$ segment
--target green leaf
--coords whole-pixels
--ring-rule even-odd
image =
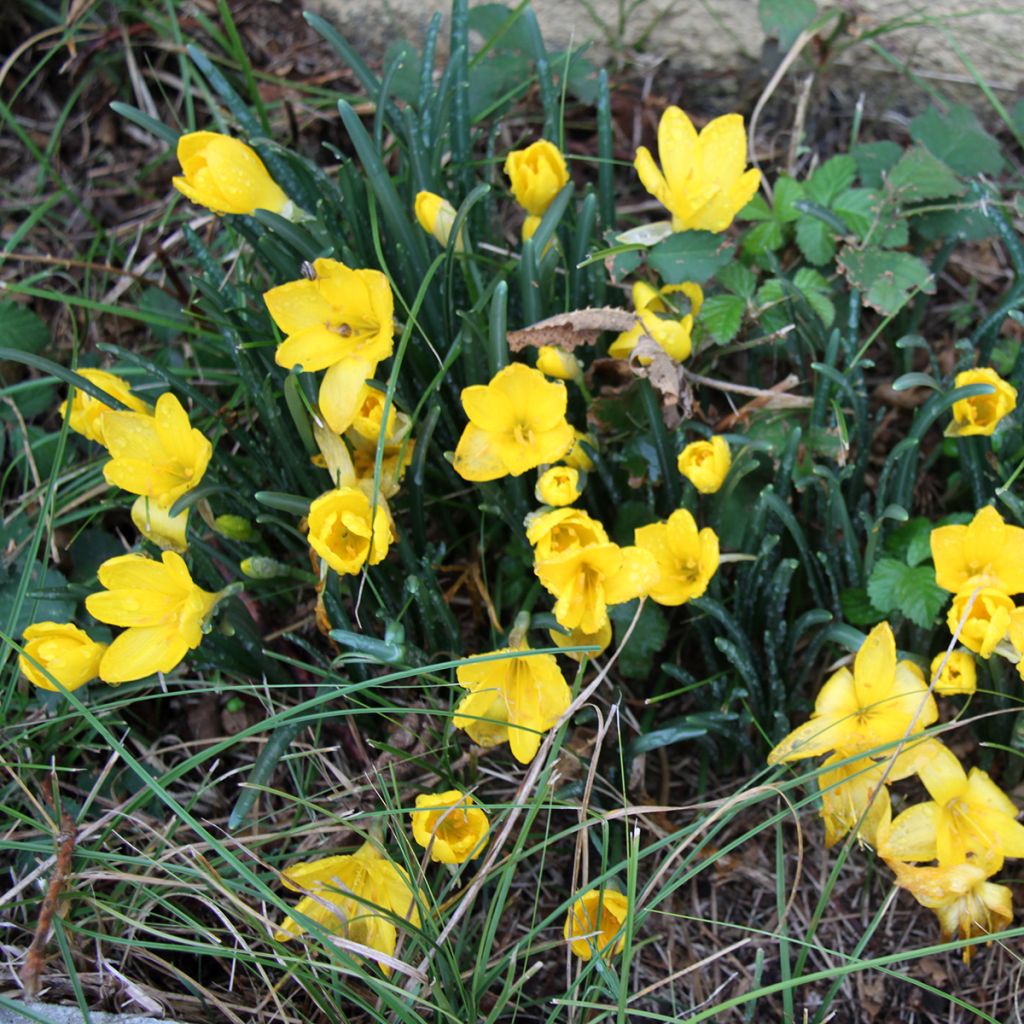
[[[853,625],[862,626],[871,626],[883,620],[886,616],[871,603],[866,590],[862,588],[850,588],[840,591],[840,606],[845,620]]]
[[[0,301],[0,336],[5,346],[33,354],[38,353],[50,344],[50,332],[44,321],[35,313],[24,305],[11,301]]]
[[[851,153],[856,163],[861,184],[866,187],[876,189],[882,186],[884,177],[898,161],[903,151],[897,143],[886,140],[876,142],[857,144],[852,148]]]
[[[828,263],[833,257],[836,250],[835,233],[832,228],[816,217],[806,215],[797,220],[796,231],[797,244],[806,259],[811,263],[819,266]]]
[[[521,10],[513,11],[503,4],[497,3],[487,3],[469,8],[469,28],[480,35],[486,43],[494,39],[493,50],[530,52],[531,44],[529,28],[525,20],[521,15]]]
[[[914,202],[962,195],[966,187],[949,167],[923,147],[917,146],[907,151],[889,173],[886,184],[901,202]]]
[[[774,214],[771,208],[763,196],[759,193],[754,195],[748,203],[741,209],[737,215],[737,219],[755,221],[769,221],[774,219]]]
[[[852,186],[857,170],[856,162],[852,156],[842,154],[831,158],[817,168],[803,186],[808,198],[824,206],[829,206],[837,196]]]
[[[867,591],[873,605],[886,614],[897,611],[921,628],[928,628],[933,625],[937,616],[949,598],[949,594],[936,585],[934,569],[930,566],[912,567],[894,559],[882,559],[875,565],[868,582]]]
[[[931,557],[930,538],[933,527],[931,522],[927,517],[919,516],[909,520],[890,533],[886,539],[886,550],[906,562],[909,566],[914,567]]]
[[[899,590],[904,574],[908,569],[906,565],[894,559],[880,559],[873,567],[867,586],[867,593],[872,604],[883,614],[888,614],[899,605]]]
[[[788,176],[781,176],[776,183],[774,195],[774,215],[779,222],[784,223],[795,221],[801,216],[801,212],[793,206],[796,201],[805,197],[805,189],[801,183]]]
[[[742,247],[744,254],[756,256],[779,249],[784,243],[785,239],[782,229],[779,224],[773,220],[758,224],[744,235]]]
[[[889,252],[876,248],[857,250],[847,247],[840,254],[837,265],[853,286],[863,293],[865,302],[884,315],[894,315],[908,300],[912,290],[918,289],[932,295],[935,290],[935,282],[927,266],[918,258],[902,252]]]
[[[721,269],[716,275],[716,280],[729,291],[746,299],[751,298],[756,290],[756,277],[750,269],[738,262],[733,262]]]
[[[789,50],[801,32],[813,22],[817,14],[817,8],[814,0],[759,0],[759,16],[762,27],[766,35],[778,37],[780,48],[784,51]]]
[[[698,318],[700,322],[719,344],[726,344],[739,332],[747,302],[742,296],[727,294],[720,294],[711,297],[705,301]]]
[[[21,568],[0,579],[0,628],[7,630],[9,625],[11,636],[21,637],[25,628],[35,622],[51,621],[61,623],[69,622],[74,613],[76,601],[67,595],[67,584],[62,574],[52,566],[43,567],[40,562],[33,562],[25,599],[16,612],[15,605],[20,583]]]
[[[735,248],[733,244],[719,234],[703,231],[687,231],[674,234],[651,249],[648,256],[649,265],[667,282],[675,284],[687,281],[701,283],[705,282],[732,259]]]
[[[668,635],[668,624],[666,616],[659,606],[647,600],[628,642],[621,652],[617,666],[623,676],[630,679],[648,679],[654,671],[654,657],[663,647]],[[620,643],[631,623],[636,612],[637,600],[610,607],[608,611],[614,627],[615,643]]]
[[[966,241],[979,241],[992,236],[997,232],[993,222],[979,210],[971,207],[963,207],[946,210],[938,210],[913,217],[913,223],[916,234],[927,241],[937,241],[954,238]]]
[[[880,202],[878,192],[864,188],[851,188],[839,195],[833,203],[832,208],[845,222],[852,233],[863,239],[874,223],[878,214]]]
[[[970,176],[981,174],[998,175],[1005,165],[997,140],[984,130],[969,107],[957,104],[943,114],[933,108],[912,119],[909,126],[911,137],[957,173]]]
[[[835,307],[830,298],[831,288],[827,279],[817,271],[807,267],[803,267],[798,270],[793,278],[793,284],[801,292],[808,303],[820,319],[825,327],[830,327],[835,317]]]

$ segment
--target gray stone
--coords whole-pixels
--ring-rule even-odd
[[[26,1024],[26,1022],[45,1022],[45,1024],[86,1024],[87,1019],[77,1006],[57,1005],[38,1002],[24,1003],[24,1013],[5,1007],[0,1007],[0,1024]],[[90,1011],[88,1019],[92,1024],[184,1024],[164,1018],[159,1019],[146,1016]]]

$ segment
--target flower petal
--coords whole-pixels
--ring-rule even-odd
[[[336,433],[342,433],[351,425],[358,411],[360,394],[366,381],[371,378],[376,370],[376,364],[355,358],[348,358],[329,367],[322,380],[319,392],[319,408],[328,426]]]
[[[165,673],[170,671],[182,661],[190,648],[181,636],[176,621],[168,624],[129,628],[115,638],[101,660],[99,675],[103,681],[113,684],[145,678],[157,672]]]

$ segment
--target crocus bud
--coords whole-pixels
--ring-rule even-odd
[[[24,653],[19,658],[19,667],[26,678],[38,688],[51,691],[59,690],[44,673],[49,674],[68,690],[75,690],[98,676],[100,660],[109,645],[93,641],[83,630],[72,624],[61,624],[48,621],[31,625],[24,630]]]
[[[416,196],[414,209],[417,220],[421,227],[435,238],[441,246],[447,246],[456,216],[456,211],[452,204],[442,197],[429,191],[420,191]],[[460,252],[464,250],[462,234],[461,231],[454,248]]]
[[[947,660],[945,651],[935,656],[930,667],[930,676],[935,677],[945,659],[946,664],[935,683],[934,692],[941,695],[962,694],[970,694],[976,692],[977,678],[976,664],[973,657],[967,650],[959,649],[950,653]]]
[[[539,348],[536,366],[546,375],[564,380],[579,380],[582,375],[582,369],[579,361],[571,354],[555,346],[544,345]]]
[[[541,218],[557,194],[570,181],[565,160],[559,149],[547,140],[539,140],[523,150],[515,150],[508,154],[504,169],[511,182],[511,190],[517,202],[532,216]]]
[[[537,500],[549,506],[558,507],[570,505],[578,498],[581,492],[580,475],[577,469],[567,466],[554,466],[541,475],[537,482],[535,493]]]
[[[678,469],[694,486],[701,494],[712,494],[718,491],[727,476],[731,463],[731,457],[728,445],[723,437],[715,436],[709,441],[698,441],[687,445],[678,457]]]
[[[1004,380],[992,368],[978,368],[958,373],[954,382],[957,388],[975,384],[990,384],[995,392],[963,399],[954,403],[952,407],[953,420],[945,433],[957,436],[991,435],[1000,421],[1016,408],[1017,390]]]

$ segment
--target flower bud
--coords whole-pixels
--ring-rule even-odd
[[[709,441],[698,441],[687,445],[679,455],[677,464],[680,473],[688,479],[701,494],[715,494],[722,485],[730,469],[731,457],[728,445],[723,437],[715,436]]]
[[[1000,421],[1016,408],[1017,390],[990,368],[978,368],[958,373],[954,384],[958,388],[974,384],[990,384],[994,389],[994,393],[978,395],[955,402],[952,407],[953,420],[946,433],[957,436],[991,435]]]
[[[564,380],[579,380],[582,376],[582,368],[580,362],[571,354],[555,346],[546,345],[539,348],[536,365],[545,375]]]
[[[570,181],[564,157],[555,145],[545,140],[540,140],[523,149],[509,152],[503,171],[510,179],[512,192],[517,202],[532,216],[541,218],[559,191]]]
[[[423,229],[434,237],[440,245],[447,247],[456,216],[456,210],[449,201],[434,193],[427,191],[419,191],[416,196],[414,210],[418,222]],[[463,237],[461,230],[454,247],[460,252],[464,251]]]
[[[549,506],[560,507],[574,504],[581,492],[580,475],[577,469],[566,466],[556,466],[549,469],[540,476],[536,484],[535,493],[537,500]]]
[[[930,665],[930,677],[935,677],[945,659],[946,663],[935,684],[934,692],[942,695],[961,694],[973,694],[976,690],[977,673],[974,658],[965,650],[959,649],[950,653],[947,661],[945,652],[938,653]]]
[[[68,690],[76,690],[97,676],[101,659],[109,645],[93,641],[83,630],[72,624],[60,624],[47,621],[31,625],[24,630],[24,654],[19,656],[19,667],[26,678],[38,688],[55,692],[59,689],[46,677],[46,672]]]

